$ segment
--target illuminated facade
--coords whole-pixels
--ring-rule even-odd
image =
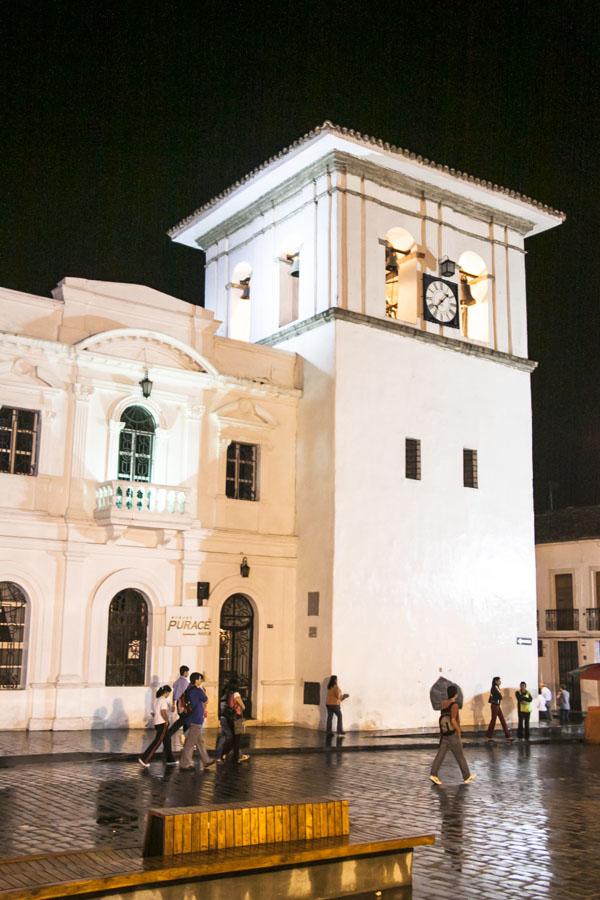
[[[36,478],[3,470],[13,492],[6,508],[3,581],[23,591],[28,603],[5,606],[28,619],[29,639],[21,690],[0,691],[1,726],[62,728],[140,722],[150,696],[149,683],[171,677],[182,660],[205,671],[212,691],[230,670],[241,672],[256,721],[319,724],[322,681],[335,671],[348,694],[345,722],[348,728],[410,727],[435,723],[427,694],[440,673],[462,684],[465,722],[483,720],[491,675],[501,674],[507,687],[537,678],[531,450],[530,362],[527,357],[524,239],[561,222],[561,215],[530,200],[326,123],[171,230],[173,240],[206,250],[205,311],[144,288],[67,280],[53,301],[15,295],[15,303],[32,310],[18,337],[6,336],[2,402],[12,409],[40,410],[42,428]],[[176,649],[165,643],[165,609],[195,603],[205,591],[211,636]],[[5,417],[9,435],[33,425]],[[17,508],[23,532],[11,539]],[[145,371],[153,385],[149,399],[143,397]],[[19,399],[27,376],[34,394]]]

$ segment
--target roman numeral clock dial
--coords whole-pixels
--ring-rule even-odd
[[[458,289],[456,284],[432,275],[423,274],[423,308],[425,320],[449,327],[459,328],[459,318]]]

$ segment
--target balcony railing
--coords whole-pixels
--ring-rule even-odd
[[[115,480],[99,484],[96,489],[95,520],[109,524],[125,523],[153,527],[182,528],[190,522],[190,516],[188,510],[189,492],[186,488],[139,482],[127,482]]]
[[[575,631],[579,629],[579,611],[575,609],[546,609],[546,631]]]
[[[600,631],[600,608],[586,608],[587,629],[590,631]]]

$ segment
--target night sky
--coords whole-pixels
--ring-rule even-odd
[[[555,482],[555,506],[600,503],[600,385],[598,376],[600,273],[599,180],[600,30],[597,2],[483,2],[307,3],[47,2],[5,2],[0,9],[1,79],[0,285],[46,296],[64,275],[142,283],[193,302],[202,302],[203,254],[170,242],[165,231],[233,181],[325,119],[389,141],[440,162],[515,189],[568,213],[565,225],[529,241],[527,258],[530,356],[541,364],[533,376],[535,498],[538,511],[548,508],[548,482]]]

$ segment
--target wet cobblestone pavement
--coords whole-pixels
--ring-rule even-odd
[[[432,753],[425,750],[274,756],[259,756],[240,766],[227,765],[224,770],[185,774],[156,762],[145,772],[135,763],[120,761],[50,762],[46,760],[0,771],[0,855],[4,858],[39,852],[108,847],[141,847],[146,811],[151,806],[180,806],[238,801],[271,803],[318,797],[350,798],[352,831],[366,837],[435,832],[437,846],[416,850],[414,900],[443,897],[498,898],[600,899],[600,747],[573,744],[528,747],[514,743],[511,747],[499,744],[467,751],[472,769],[479,777],[473,785],[463,786],[453,760],[440,771],[445,785],[438,789],[427,779]]]

